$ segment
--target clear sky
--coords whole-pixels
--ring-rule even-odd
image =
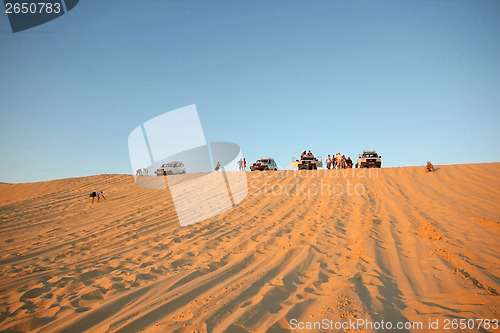
[[[274,156],[280,166],[289,168],[290,158],[307,149],[320,156],[340,152],[354,159],[364,149],[376,149],[382,156],[383,166],[423,165],[428,159],[435,164],[450,164],[500,161],[500,1],[469,0],[361,1],[170,1],[82,0],[72,11],[46,24],[18,33],[12,34],[6,14],[0,12],[0,182],[24,182],[107,173],[131,173],[127,137],[133,129],[155,116],[187,105],[196,104],[207,142],[224,141],[237,143],[249,162],[264,156]]]

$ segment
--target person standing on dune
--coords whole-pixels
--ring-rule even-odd
[[[340,169],[341,168],[341,164],[342,156],[340,153],[341,152],[338,152],[335,158],[336,162],[336,169]]]
[[[332,168],[331,167],[331,158],[329,154],[326,160],[327,168],[328,169]]]

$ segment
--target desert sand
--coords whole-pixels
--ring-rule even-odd
[[[0,331],[27,332],[225,332],[272,332],[305,331],[292,326],[329,320],[333,323],[364,319],[374,322],[423,322],[422,328],[392,330],[400,332],[442,332],[446,319],[499,319],[500,265],[500,163],[436,166],[436,173],[425,173],[425,166],[364,170],[301,172],[247,172],[248,196],[235,208],[200,223],[181,227],[169,191],[139,188],[129,175],[105,175],[21,184],[0,184]],[[107,200],[92,204],[88,194],[95,189],[103,190]],[[309,331],[384,331],[376,328],[316,329]],[[446,330],[452,332],[500,331],[490,329]],[[428,328],[429,321],[439,321],[439,331]]]

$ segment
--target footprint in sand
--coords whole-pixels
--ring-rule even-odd
[[[193,318],[193,313],[189,312],[190,313],[186,313],[175,316],[172,318],[172,322],[181,322],[186,321],[192,318]]]

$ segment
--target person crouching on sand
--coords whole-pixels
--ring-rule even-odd
[[[430,161],[428,161],[427,164],[427,172],[434,172],[434,167]]]
[[[92,197],[92,202],[90,203],[94,203],[95,196],[96,198],[97,196],[97,203],[99,203],[100,197],[101,196],[106,200],[107,200],[104,195],[102,191],[93,191],[90,196]]]

